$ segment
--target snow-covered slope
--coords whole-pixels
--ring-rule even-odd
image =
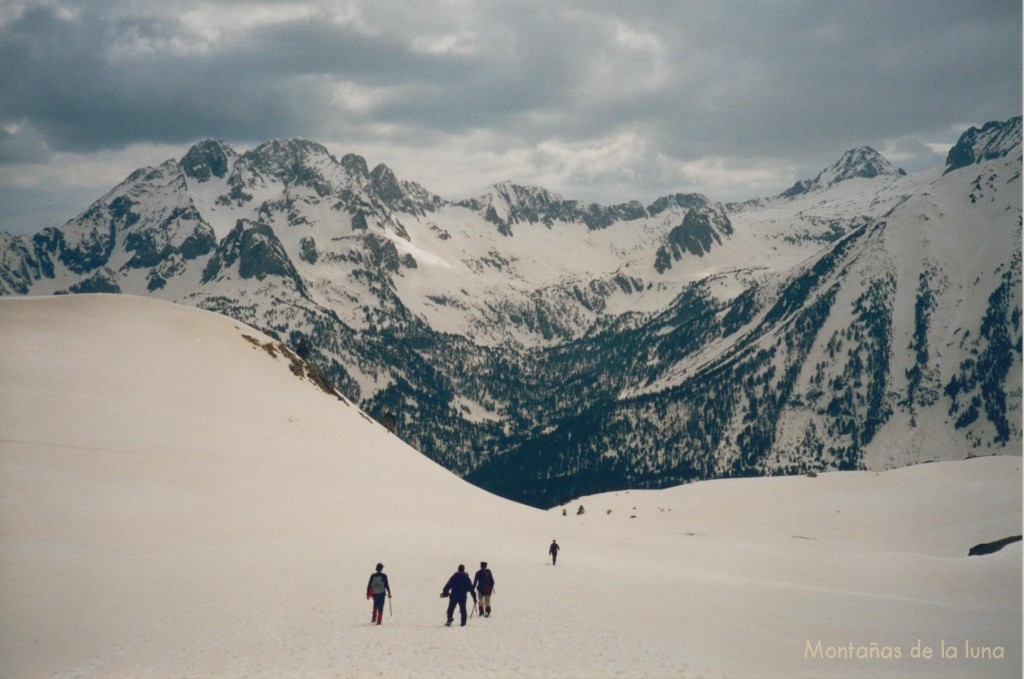
[[[1021,543],[987,556],[967,557],[971,546],[1021,534],[1021,459],[997,457],[918,466],[884,473],[854,472],[805,477],[713,481],[659,491],[636,491],[588,497],[547,513],[519,506],[476,489],[419,455],[317,380],[317,375],[274,340],[235,321],[196,309],[127,296],[0,299],[0,677],[120,677],[656,677],[1020,677]],[[493,617],[446,629],[439,590],[459,562],[472,569],[488,560],[497,581]],[[392,578],[392,613],[380,627],[369,625],[365,581],[378,560]],[[544,563],[552,537],[563,547],[557,568]],[[911,657],[917,643],[933,648],[931,660]],[[940,658],[940,644],[958,647],[958,659]],[[965,646],[985,652],[990,657],[971,659]]]

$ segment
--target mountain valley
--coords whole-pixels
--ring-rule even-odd
[[[566,199],[543,188],[503,183],[478,196],[454,203],[352,153],[337,160],[320,144],[298,139],[269,141],[243,153],[212,139],[195,145],[180,159],[140,169],[67,224],[28,236],[0,235],[0,292],[9,295],[116,293],[146,296],[215,311],[261,329],[310,361],[340,391],[422,453],[479,486],[515,500],[547,508],[581,495],[624,488],[661,488],[700,479],[896,467],[919,462],[1021,451],[1021,121],[1020,117],[967,130],[942,166],[910,176],[868,147],[847,151],[835,164],[777,196],[725,204],[699,194],[673,194],[651,202],[603,206]]]

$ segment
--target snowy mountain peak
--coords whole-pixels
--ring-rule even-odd
[[[494,185],[484,198],[490,200],[491,204],[500,201],[510,208],[545,208],[555,204],[564,202],[563,197],[542,187],[533,185],[522,185],[509,181],[503,181]]]
[[[398,179],[390,168],[385,163],[380,163],[368,174],[373,188],[379,197],[386,203],[390,203],[394,201],[399,200],[403,197],[404,193]]]
[[[691,193],[687,194],[678,193],[662,197],[653,202],[647,209],[648,213],[653,216],[675,207],[689,209],[708,206],[711,202],[706,196],[698,193]]]
[[[300,138],[283,139],[273,140],[265,142],[243,156],[254,167],[265,171],[275,176],[282,176],[295,171],[298,167],[307,166],[317,160],[329,159],[333,161],[333,158],[324,145]]]
[[[883,156],[871,147],[864,146],[847,151],[837,162],[819,174],[816,180],[821,185],[830,186],[841,181],[858,177],[869,178],[886,175],[901,176],[906,173],[895,167]]]
[[[542,222],[550,226],[567,207],[575,207],[575,201],[568,203],[559,195],[538,186],[520,185],[510,181],[504,181],[493,185],[489,191],[482,195],[461,202],[458,204],[480,213],[488,222],[498,225],[500,234],[512,236],[511,225],[520,222],[536,223]]]
[[[781,195],[785,197],[794,197],[814,190],[825,189],[847,180],[857,178],[869,179],[881,176],[902,176],[906,174],[904,170],[895,167],[883,156],[871,147],[865,146],[846,151],[839,160],[823,170],[812,180],[801,180]]]
[[[367,162],[364,157],[354,153],[349,153],[342,157],[340,163],[345,170],[351,175],[364,178],[369,176],[369,171]]]
[[[371,189],[374,195],[379,201],[392,210],[415,215],[422,215],[428,212],[432,212],[444,203],[443,199],[429,191],[417,183],[398,179],[394,173],[387,165],[380,163],[368,174]]]
[[[321,196],[333,193],[339,183],[336,170],[338,162],[323,145],[299,138],[265,141],[239,158],[227,182],[231,189],[229,198],[240,203],[251,200],[259,188],[266,186],[268,180],[288,186],[307,186]]]
[[[185,175],[194,179],[201,183],[208,181],[212,177],[225,178],[229,174],[238,155],[231,146],[224,142],[208,139],[194,145],[179,162],[179,166]]]
[[[961,136],[958,142],[948,153],[945,173],[970,165],[1007,156],[1014,152],[1020,155],[1022,118],[1018,116],[1005,122],[993,121],[987,123],[981,128],[972,127]]]

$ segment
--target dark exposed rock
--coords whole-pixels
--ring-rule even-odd
[[[300,239],[300,258],[305,261],[311,264],[315,264],[319,258],[319,254],[316,245],[315,239],[311,237],[307,236]]]
[[[180,166],[184,174],[197,180],[202,183],[213,177],[223,178],[227,176],[231,168],[231,159],[235,154],[231,147],[221,142],[210,140],[206,140],[193,146],[180,161]]]
[[[647,212],[652,216],[656,216],[669,209],[675,207],[689,209],[704,207],[710,202],[705,196],[698,194],[685,194],[678,193],[660,198],[647,207]]]
[[[731,236],[734,228],[724,210],[706,205],[702,205],[689,210],[684,217],[681,224],[673,228],[668,235],[666,244],[658,249],[656,256],[655,267],[659,274],[670,268],[674,260],[680,260],[686,252],[698,257],[710,252],[714,244],[722,245],[722,235]]]
[[[271,227],[265,224],[255,223],[245,220],[239,220],[234,228],[219,245],[215,253],[204,270],[202,281],[206,283],[216,279],[228,269],[237,266],[238,275],[244,279],[254,278],[262,280],[269,276],[278,276],[291,281],[299,291],[304,292],[305,287],[287,253]]]
[[[980,129],[972,127],[962,134],[957,143],[950,150],[947,156],[945,174],[970,165],[1003,157],[1014,151],[1019,154],[1022,117],[1018,116],[1005,122],[992,121],[987,123]]]
[[[342,166],[349,174],[364,178],[369,176],[369,172],[367,162],[362,156],[350,153],[343,156],[340,162]]]
[[[991,542],[978,544],[971,548],[968,553],[969,556],[975,556],[992,554],[999,551],[1008,545],[1017,542],[1022,541],[1022,535],[1015,535]]]
[[[106,293],[121,294],[121,289],[116,274],[108,268],[104,267],[94,272],[93,275],[69,287],[66,292],[74,294],[95,293]]]

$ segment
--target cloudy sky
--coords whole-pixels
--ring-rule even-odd
[[[965,128],[1021,114],[1021,4],[1019,0],[911,0],[587,1],[370,1],[0,0],[0,231],[31,232],[71,219],[136,168],[183,156],[193,142],[217,137],[244,151],[272,138],[303,137],[325,144],[337,157],[354,151],[451,200],[468,197],[503,179],[542,185],[567,197],[609,204],[634,199],[647,203],[666,193],[698,191],[723,201],[776,194],[800,178],[811,177],[851,147],[870,145],[910,172],[937,165]]]

